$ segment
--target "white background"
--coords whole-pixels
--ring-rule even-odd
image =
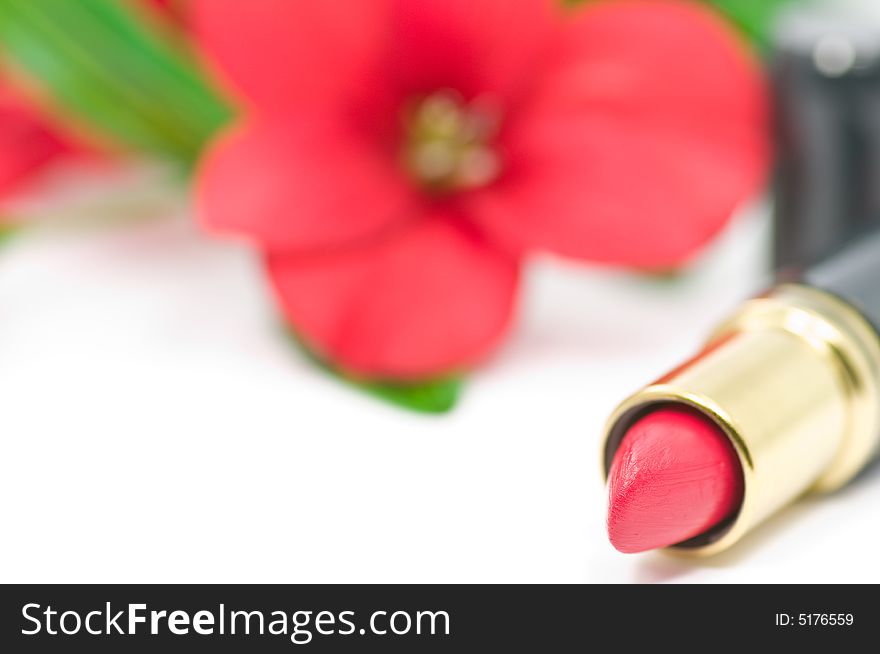
[[[244,245],[206,240],[192,227],[186,213],[156,206],[154,219],[119,225],[43,225],[0,249],[0,582],[879,582],[876,545],[880,538],[880,473],[875,471],[836,496],[805,500],[778,516],[725,555],[704,562],[658,554],[620,555],[606,542],[598,453],[602,423],[617,401],[691,352],[715,321],[762,284],[767,221],[759,210],[741,217],[686,277],[673,283],[545,260],[530,267],[516,328],[494,361],[474,375],[456,412],[442,417],[409,414],[346,388],[306,364],[282,336],[255,258]],[[134,206],[140,191],[122,184],[120,194]],[[79,213],[103,213],[86,203]]]

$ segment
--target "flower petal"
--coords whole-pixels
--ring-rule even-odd
[[[267,258],[267,267],[283,312],[294,330],[316,352],[347,371],[373,378],[423,379],[453,372],[484,357],[501,338],[511,316],[519,270],[515,260],[492,249],[463,223],[447,217],[434,216],[417,222],[381,241],[343,251],[305,257],[271,253]]]
[[[562,23],[562,14],[555,0],[446,0],[435,2],[420,0],[395,0],[395,30],[392,40],[394,69],[402,85],[409,93],[429,93],[444,89],[455,89],[467,98],[489,94],[507,99],[525,92],[539,71],[544,57]]]
[[[693,2],[630,0],[586,6],[575,16],[535,102],[520,115],[503,146],[507,173],[502,182],[474,198],[473,215],[493,236],[515,248],[539,247],[577,258],[649,268],[664,268],[684,263],[724,225],[735,207],[757,189],[764,177],[768,156],[766,129],[767,100],[759,68],[721,19]]]
[[[4,85],[0,89],[0,195],[11,193],[31,176],[39,172],[47,166],[65,155],[71,154],[74,150],[72,143],[66,142],[62,137],[40,113]]]
[[[261,245],[278,251],[320,248],[339,245],[368,236],[404,220],[412,192],[393,160],[366,140],[350,132],[343,121],[311,120],[279,124],[259,123],[244,125],[221,138],[203,160],[196,189],[199,219],[210,230],[248,236]]]
[[[323,0],[194,0],[190,11],[196,40],[250,105],[266,110],[282,110],[309,104],[333,103],[341,94],[346,96],[359,81],[364,83],[375,63],[387,32],[388,16],[386,0],[340,4]]]

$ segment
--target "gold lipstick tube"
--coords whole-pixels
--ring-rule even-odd
[[[718,328],[699,355],[625,400],[609,418],[602,447],[603,472],[606,479],[616,450],[631,425],[642,416],[663,404],[687,404],[716,422],[734,445],[743,470],[744,492],[740,509],[731,519],[690,540],[673,546],[674,551],[695,555],[709,555],[725,550],[773,513],[805,493],[833,491],[852,479],[880,450],[880,338],[871,323],[849,303],[832,294],[805,284],[784,284],[744,304],[741,310]]]

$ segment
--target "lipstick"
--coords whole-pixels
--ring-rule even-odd
[[[784,275],[781,283],[749,301],[713,332],[697,355],[619,404],[607,423],[602,448],[603,471],[609,487],[609,537],[617,548],[628,553],[666,547],[685,554],[710,555],[728,548],[770,516],[804,494],[830,492],[846,484],[878,454],[880,440],[880,232],[876,232],[799,275]]]
[[[809,265],[823,260],[855,237],[868,233],[880,224],[880,99],[880,8],[875,0],[823,0],[807,3],[792,3],[775,22],[770,58],[776,120],[777,166],[775,189],[775,267]]]

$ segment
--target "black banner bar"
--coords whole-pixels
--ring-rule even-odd
[[[142,651],[173,652],[356,652],[360,651],[417,652],[488,651],[583,652],[608,645],[625,653],[635,646],[705,652],[737,643],[751,647],[827,642],[834,646],[871,642],[880,630],[873,588],[854,586],[536,586],[375,586],[125,585],[41,586],[4,586],[0,592],[0,652],[117,652]]]

